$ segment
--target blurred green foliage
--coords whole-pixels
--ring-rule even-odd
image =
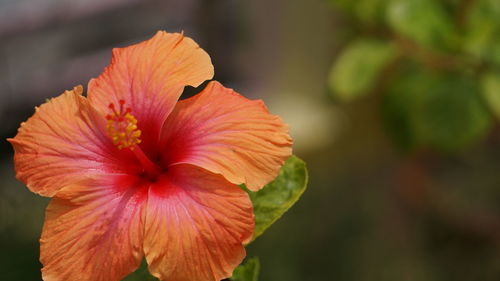
[[[500,25],[499,21],[500,11],[500,1],[494,0],[482,0],[480,1],[474,1],[467,18],[464,22],[463,30],[464,34],[463,40],[464,51],[469,54],[475,57],[475,59],[500,65]]]
[[[343,102],[352,101],[369,94],[380,94],[382,116],[390,135],[403,149],[431,148],[441,151],[454,152],[480,140],[489,132],[494,116],[500,116],[500,1],[492,0],[461,1],[457,0],[359,0],[355,1],[331,0],[334,4],[348,12],[352,21],[352,32],[358,34],[354,42],[346,44],[332,65],[329,80],[329,87],[334,98]]]
[[[260,268],[260,263],[258,258],[257,257],[253,257],[253,258],[248,259],[245,263],[237,267],[234,272],[232,277],[231,278],[232,281],[258,281],[259,274]]]
[[[411,39],[425,47],[446,48],[452,48],[456,42],[454,42],[455,32],[451,14],[446,12],[445,7],[439,1],[433,0],[395,0],[391,1],[387,1],[386,14],[386,19],[389,26],[396,35]]]
[[[481,79],[482,93],[486,101],[489,106],[491,111],[494,113],[497,118],[500,118],[500,77],[500,72],[487,72],[482,75]]]
[[[329,79],[330,86],[335,92],[337,97],[343,101],[349,101],[359,97],[367,93],[375,84],[378,78],[377,75],[383,68],[395,55],[394,47],[389,42],[378,40],[363,39],[356,41],[349,45],[337,60],[332,69]],[[356,80],[356,84],[351,82]]]

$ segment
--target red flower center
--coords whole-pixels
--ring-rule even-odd
[[[141,175],[152,181],[156,181],[161,172],[161,168],[150,160],[140,147],[141,139],[140,140],[141,132],[137,125],[137,120],[131,113],[131,107],[125,107],[125,100],[119,100],[119,108],[117,109],[113,103],[110,103],[108,107],[112,112],[106,116],[107,122],[107,131],[114,145],[115,145],[120,149],[126,149],[130,150],[141,164],[143,171]]]

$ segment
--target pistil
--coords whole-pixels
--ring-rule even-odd
[[[147,156],[137,144],[128,148],[134,153],[134,154],[141,164],[148,176],[152,178],[156,178],[160,173],[160,168],[150,160]]]

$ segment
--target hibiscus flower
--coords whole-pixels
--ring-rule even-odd
[[[186,85],[197,86],[214,76],[210,56],[191,39],[176,33],[158,32],[154,37],[138,44],[114,50],[111,63],[99,77],[90,80],[86,98],[80,85],[38,107],[34,115],[21,125],[16,136],[10,140],[15,150],[14,160],[17,177],[33,192],[53,198],[48,206],[40,241],[41,247],[40,256],[43,280],[78,280],[106,281],[119,280],[137,269],[144,256],[152,274],[162,280],[177,281],[201,281],[218,280],[228,277],[245,256],[244,244],[251,240],[254,224],[252,204],[247,194],[237,185],[244,184],[252,191],[257,191],[277,176],[279,169],[291,154],[291,141],[287,127],[279,117],[270,114],[262,101],[251,101],[213,80],[195,97],[177,101]]]

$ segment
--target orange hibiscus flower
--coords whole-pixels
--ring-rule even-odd
[[[136,269],[144,256],[152,274],[162,280],[177,281],[210,281],[228,277],[245,256],[243,244],[251,240],[254,224],[252,205],[247,194],[237,186],[244,183],[251,191],[257,191],[274,178],[286,159],[291,155],[291,142],[287,127],[279,117],[270,114],[261,101],[251,101],[213,81],[200,93],[192,98],[180,101],[178,99],[186,85],[196,86],[213,77],[213,68],[209,56],[192,40],[180,34],[158,32],[152,39],[123,49],[114,49],[111,63],[99,77],[89,82],[87,97],[82,96],[82,87],[78,86],[40,106],[32,117],[21,125],[17,135],[10,140],[15,150],[14,160],[17,176],[33,192],[53,198],[48,207],[41,237],[42,276],[44,280],[119,280]]]

